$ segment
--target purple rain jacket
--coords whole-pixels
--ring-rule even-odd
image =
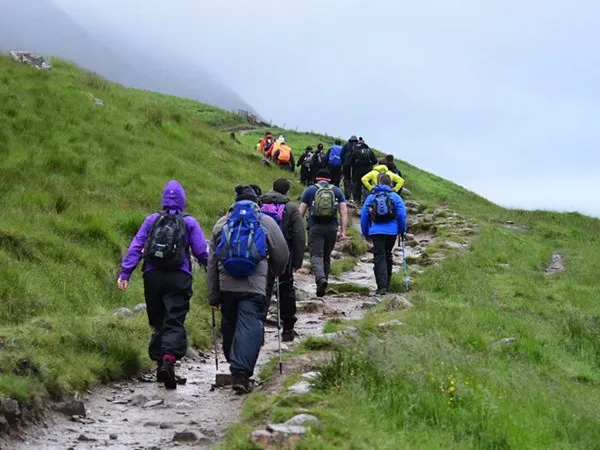
[[[142,252],[154,222],[158,218],[160,214],[157,212],[148,216],[133,239],[123,260],[119,277],[124,280],[129,280],[132,272],[134,271],[143,256]],[[184,218],[187,230],[186,259],[179,269],[191,275],[192,270],[189,254],[190,249],[200,264],[206,266],[208,261],[208,252],[207,243],[198,221],[194,218],[188,215]],[[184,190],[179,182],[172,180],[167,183],[163,192],[163,198],[162,205],[164,210],[183,212],[186,204],[186,195]],[[144,264],[144,273],[155,269],[149,264]]]

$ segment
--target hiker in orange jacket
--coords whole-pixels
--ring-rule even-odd
[[[257,151],[262,154],[268,157],[270,157],[271,152],[274,141],[272,136],[270,132],[266,132],[264,136],[259,142],[257,145]]]
[[[283,136],[279,136],[279,137],[273,147],[272,158],[279,168],[293,172],[295,167],[295,163],[291,147],[287,145]]]

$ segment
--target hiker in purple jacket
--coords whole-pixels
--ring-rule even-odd
[[[157,380],[164,383],[167,389],[176,389],[177,379],[174,372],[175,361],[184,356],[187,350],[187,340],[184,322],[189,309],[189,301],[192,295],[192,267],[190,259],[190,249],[200,265],[206,266],[208,261],[208,250],[205,238],[197,220],[190,215],[182,215],[185,228],[180,236],[185,245],[182,251],[182,263],[171,270],[156,267],[145,260],[143,265],[144,293],[149,323],[153,330],[149,348],[149,355],[152,360],[157,362]],[[123,290],[127,289],[130,276],[144,256],[144,248],[152,235],[161,213],[156,212],[148,216],[133,239],[123,260],[118,282],[119,289]],[[179,182],[172,180],[167,183],[163,191],[162,206],[165,213],[183,213],[186,202],[185,191]],[[157,240],[163,238],[159,233],[155,233]]]

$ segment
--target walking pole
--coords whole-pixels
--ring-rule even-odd
[[[409,282],[407,264],[406,258],[405,243],[405,239],[403,234],[401,237],[402,250],[403,260],[405,286],[407,293],[409,290]]]
[[[216,333],[217,335],[216,326],[215,312],[214,308],[211,308],[212,314],[213,342],[215,354],[215,361],[216,371],[218,372],[219,368],[218,363],[218,353],[217,338]]]
[[[280,317],[281,317],[280,313],[281,305],[280,295],[279,282],[279,277],[276,277],[275,280],[276,289],[277,307],[277,328],[278,342],[279,364],[279,370],[280,374],[283,374],[282,360],[281,339],[281,322]]]

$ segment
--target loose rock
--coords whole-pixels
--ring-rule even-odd
[[[137,406],[146,404],[149,400],[146,396],[139,394],[134,396],[133,396],[130,401],[130,404],[134,406]]]
[[[383,328],[388,328],[392,327],[403,326],[404,324],[399,320],[392,320],[387,322],[381,323],[378,326],[378,327]]]
[[[9,52],[11,58],[15,61],[30,65],[40,70],[48,70],[52,68],[52,67],[44,57],[38,54],[33,53],[25,51],[18,51],[14,50]]]
[[[150,408],[158,406],[164,404],[164,399],[156,399],[158,400],[153,400],[145,403],[142,407],[143,408]]]
[[[94,98],[93,102],[95,105],[103,107],[104,106],[104,102],[102,100],[98,98]]]
[[[384,306],[387,311],[398,310],[402,310],[411,308],[413,306],[411,302],[402,296],[396,295],[390,299],[388,303]]]
[[[78,437],[78,441],[83,442],[96,442],[97,440],[97,439],[89,437],[83,434],[82,434]]]
[[[273,440],[278,444],[284,447],[288,447],[292,446],[294,442],[297,442],[306,431],[306,428],[302,426],[296,426],[281,424],[270,424],[266,429],[272,433]]]
[[[179,442],[190,443],[197,442],[204,439],[208,439],[203,434],[198,432],[189,430],[184,430],[186,431],[176,432],[173,438],[173,442]]]
[[[311,391],[311,384],[306,381],[301,381],[289,387],[289,390],[292,394],[297,395],[305,394]]]
[[[255,430],[251,435],[251,441],[264,447],[268,446],[270,444],[274,443],[274,438],[270,432],[263,430]]]
[[[563,256],[556,252],[553,252],[549,261],[546,267],[546,274],[550,276],[563,271],[564,269],[564,261]]]
[[[119,437],[115,434],[110,434],[109,437],[111,440],[115,440]]]
[[[309,414],[299,414],[286,421],[283,425],[294,426],[302,426],[306,424],[310,424],[317,425],[321,422],[317,417]]]
[[[78,400],[71,400],[71,401],[60,403],[55,406],[54,409],[59,412],[68,416],[75,416],[86,417],[86,413],[85,406],[83,402]]]
[[[138,303],[134,308],[134,312],[137,313],[145,312],[147,308],[146,304],[144,303]]]
[[[320,373],[313,371],[310,372],[304,373],[301,377],[307,380],[311,381],[317,379]]]
[[[113,312],[113,316],[120,317],[129,317],[133,316],[133,312],[129,309],[124,307],[122,307]]]

